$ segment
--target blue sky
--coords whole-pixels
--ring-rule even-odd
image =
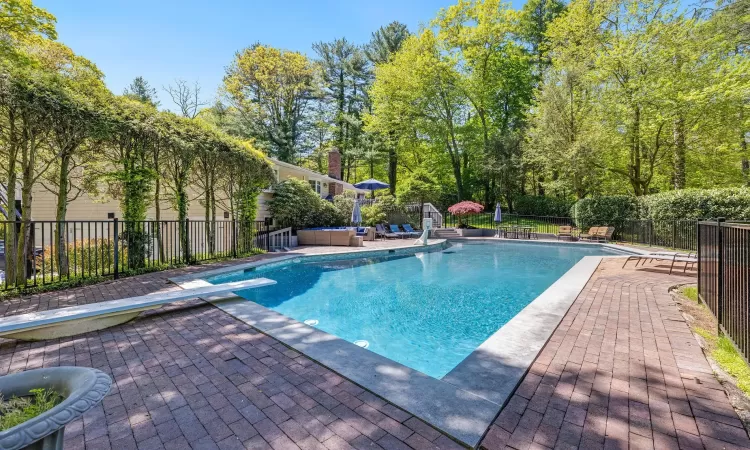
[[[438,10],[455,2],[451,0],[243,0],[34,0],[35,4],[48,10],[56,16],[59,39],[79,54],[93,61],[105,73],[107,86],[119,95],[135,76],[143,76],[160,91],[159,96],[163,107],[169,107],[169,99],[161,88],[179,78],[200,83],[204,97],[213,99],[226,67],[231,61],[235,52],[256,42],[312,54],[311,43],[345,37],[355,43],[367,43],[373,30],[394,20],[404,22],[413,30],[432,19]],[[514,0],[514,7],[520,7],[524,0]]]

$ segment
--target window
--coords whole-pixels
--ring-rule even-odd
[[[314,191],[319,194],[321,193],[321,182],[316,180],[309,180],[309,183]]]

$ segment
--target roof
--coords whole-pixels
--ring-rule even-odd
[[[339,180],[329,176],[292,164],[277,160],[277,159],[268,157],[276,165],[296,170],[316,177],[328,182],[334,182],[343,185],[345,189],[352,190],[361,193],[366,193],[370,191],[366,190],[357,188],[353,185],[342,180]]]

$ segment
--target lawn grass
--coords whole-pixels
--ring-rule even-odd
[[[689,324],[694,332],[703,338],[708,355],[718,364],[721,369],[735,379],[737,387],[747,395],[750,395],[750,367],[731,341],[727,336],[718,334],[715,318],[706,306],[699,302],[697,288],[696,286],[684,286],[677,291],[683,297],[690,301],[682,303],[683,308],[693,319]]]
[[[6,430],[23,423],[53,408],[62,401],[62,397],[52,390],[38,389],[31,390],[33,397],[16,397],[6,400],[0,396],[0,431]]]

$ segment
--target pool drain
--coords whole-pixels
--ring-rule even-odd
[[[362,348],[368,349],[367,348],[369,347],[370,343],[366,340],[358,340],[353,342],[355,343],[354,344]]]
[[[319,324],[319,321],[316,319],[309,319],[304,321],[305,324],[311,326],[315,326]]]

